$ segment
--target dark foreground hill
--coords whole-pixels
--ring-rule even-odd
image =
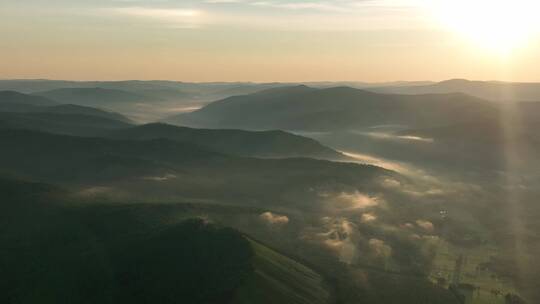
[[[211,104],[195,112],[183,114],[170,118],[169,122],[187,126],[219,128],[272,129],[308,130],[315,131],[342,130],[363,128],[382,125],[431,126],[443,125],[482,118],[496,116],[498,111],[489,102],[459,93],[450,94],[416,95],[393,95],[381,94],[345,87],[318,89],[302,86],[272,89],[249,95],[231,97]]]
[[[165,140],[141,141],[119,141],[96,138],[87,138],[57,135],[24,130],[6,129],[0,129],[0,137],[4,145],[1,154],[2,169],[23,175],[27,175],[37,179],[58,181],[81,180],[105,180],[162,173],[170,168],[184,164],[193,166],[197,166],[197,161],[224,158],[220,154],[202,149],[198,147]]]
[[[3,245],[0,254],[0,290],[0,302],[5,303],[248,303],[328,303],[330,294],[320,275],[309,268],[231,229],[210,223],[202,219],[182,220],[164,223],[160,221],[159,206],[125,205],[81,205],[72,203],[65,192],[49,185],[10,180],[2,178],[0,182],[0,214],[1,224],[0,241]],[[158,216],[136,217],[139,209],[158,209],[151,214]]]

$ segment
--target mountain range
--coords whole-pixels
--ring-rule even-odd
[[[342,130],[366,128],[383,125],[395,125],[411,127],[444,125],[498,116],[497,109],[490,102],[460,93],[416,95],[399,95],[381,94],[345,87],[318,89],[305,86],[288,87],[272,89],[248,95],[230,97],[210,104],[199,110],[189,113],[182,114],[169,118],[166,122],[195,127],[226,128],[303,130],[314,131]]]
[[[385,86],[368,89],[376,92],[398,94],[446,94],[459,92],[487,100],[512,102],[521,101],[540,101],[540,83],[524,83],[512,82],[490,81],[474,81],[462,79],[453,79],[437,83],[430,84],[407,86]]]

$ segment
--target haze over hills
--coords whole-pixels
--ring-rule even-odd
[[[0,1],[0,304],[540,304],[540,33],[540,0],[493,1],[361,0],[104,0]]]
[[[0,100],[1,104],[20,104],[24,105],[43,106],[49,106],[58,105],[58,103],[50,99],[38,96],[33,96],[25,94],[20,93],[15,91],[0,91]]]
[[[236,130],[202,130],[176,127],[171,125],[159,124],[154,124],[132,127],[131,121],[120,114],[108,112],[99,109],[69,104],[49,106],[36,106],[29,104],[37,98],[30,95],[9,93],[8,96],[17,96],[17,102],[11,102],[14,98],[4,98],[0,91],[0,121],[7,127],[48,132],[62,134],[84,136],[102,136],[117,139],[139,140],[168,139],[186,143],[187,142],[225,153],[241,156],[286,158],[287,157],[310,157],[326,159],[347,159],[344,155],[321,145],[314,140],[281,131],[265,132],[252,132]]]
[[[119,106],[116,104],[129,103],[135,103],[145,101],[145,97],[143,96],[128,92],[114,89],[94,88],[62,88],[48,91],[32,93],[35,95],[45,97],[56,101],[60,103],[68,103],[88,106],[113,108]]]
[[[120,114],[108,112],[99,109],[71,104],[47,106],[37,106],[30,104],[37,99],[40,103],[47,102],[39,97],[17,93],[9,93],[0,92],[0,120],[6,127],[71,135],[86,136],[102,136],[117,139],[142,140],[163,139],[169,139],[181,142],[187,142],[225,153],[241,156],[264,157],[310,157],[326,159],[347,159],[344,155],[321,145],[314,140],[281,131],[263,132],[252,132],[236,130],[203,130],[184,128],[162,124],[151,124],[133,127],[131,121]],[[3,98],[4,94],[11,98]]]
[[[234,83],[193,84],[163,81],[84,82],[32,82],[33,86],[75,94],[61,102],[40,96],[0,91],[0,201],[3,230],[0,237],[11,245],[1,254],[0,269],[10,277],[0,279],[0,286],[12,291],[3,295],[6,301],[38,298],[42,290],[49,290],[46,299],[116,302],[166,302],[181,298],[191,303],[342,303],[459,304],[467,283],[475,286],[483,303],[503,303],[504,297],[491,293],[495,289],[503,295],[524,294],[533,298],[534,289],[519,282],[533,282],[538,276],[533,262],[524,268],[518,263],[536,255],[534,230],[538,227],[536,204],[540,143],[535,126],[540,125],[539,102],[514,103],[510,106],[459,93],[409,95],[385,94],[324,83],[305,85]],[[169,115],[176,124],[206,128],[200,129],[156,123],[138,125],[125,117],[144,112],[145,107]],[[165,95],[197,98],[241,94],[218,100],[195,112],[179,115],[172,109],[190,104]],[[119,113],[68,103],[81,92],[96,100],[86,102],[118,106]],[[155,96],[145,102],[115,98],[120,96]],[[515,218],[522,220],[527,230],[510,230]],[[517,256],[513,241],[530,239]],[[87,297],[89,285],[99,290]],[[31,264],[39,254],[42,264]],[[220,263],[216,256],[226,257],[227,263]],[[463,272],[457,285],[453,278]],[[99,99],[101,92],[112,96]],[[460,259],[468,261],[458,267]]]
[[[462,79],[454,79],[433,84],[414,86],[394,86],[371,88],[369,90],[382,93],[403,94],[437,94],[454,93],[458,92],[485,99],[495,101],[540,101],[540,83],[525,83],[511,82],[489,81],[473,81]]]
[[[0,121],[7,127],[15,129],[21,129],[48,132],[59,134],[86,136],[94,136],[102,133],[107,130],[126,128],[132,126],[131,124],[121,121],[98,116],[83,114],[71,114],[43,112],[29,112],[25,113],[3,112],[0,111]]]
[[[108,112],[100,109],[77,105],[60,103],[44,98],[14,92],[4,91],[0,91],[0,112],[25,113],[42,113],[65,114],[74,114],[94,116],[128,123],[132,122],[129,119],[118,113]]]
[[[304,86],[296,86],[269,90],[249,95],[231,97],[211,104],[199,110],[167,119],[168,122],[189,126],[219,128],[274,129],[303,130],[318,131],[362,128],[384,125],[422,126],[445,125],[457,122],[496,116],[498,111],[489,102],[459,93],[420,95],[397,95],[379,94],[357,89],[342,87],[323,89],[317,89]]]
[[[120,114],[89,107],[70,104],[59,104],[46,98],[6,91],[0,92],[0,120],[7,126],[14,128],[38,130],[64,134],[82,134],[87,135],[99,133],[99,130],[120,128],[124,128],[130,126],[132,122],[127,118]]]

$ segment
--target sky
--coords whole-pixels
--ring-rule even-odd
[[[158,79],[205,82],[212,81],[296,82],[301,81],[354,81],[377,82],[405,80],[441,80],[453,78],[465,78],[479,80],[540,81],[540,34],[540,23],[534,14],[540,6],[531,0],[299,0],[0,0],[0,79],[37,78],[83,80]]]

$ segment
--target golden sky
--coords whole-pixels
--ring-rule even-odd
[[[540,81],[540,43],[539,36],[540,22],[535,14],[540,8],[533,0],[496,1],[492,0],[211,0],[35,0],[0,1],[0,78],[35,78],[93,80],[134,79],[165,79],[187,81],[354,81],[439,80],[454,78],[486,80]]]

